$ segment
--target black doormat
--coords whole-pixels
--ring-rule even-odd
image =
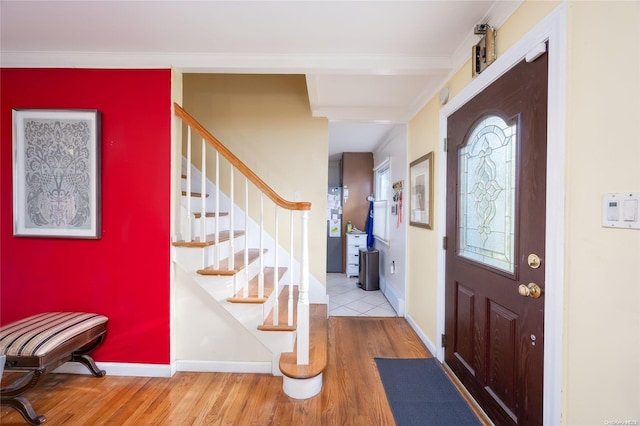
[[[380,376],[395,420],[398,426],[418,425],[422,426],[429,425],[445,426],[482,425],[467,403],[446,375],[441,365],[435,358],[421,359],[397,359],[375,358]]]

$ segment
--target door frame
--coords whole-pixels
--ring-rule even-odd
[[[547,284],[545,292],[545,328],[543,403],[543,424],[558,424],[561,419],[561,405],[562,371],[565,237],[565,189],[566,99],[566,32],[567,10],[566,3],[562,3],[535,26],[441,109],[439,119],[439,140],[444,141],[447,136],[447,121],[449,116],[520,61],[533,49],[541,43],[548,42],[549,47],[548,80],[547,165],[547,181],[554,185],[547,185],[546,200],[546,232],[545,239],[546,261],[545,280]],[[444,350],[441,339],[445,331],[445,249],[438,250],[437,271],[436,357],[444,363]],[[439,146],[437,211],[438,215],[438,242],[446,236],[447,177],[446,154],[443,143]]]

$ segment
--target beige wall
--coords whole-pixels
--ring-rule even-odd
[[[640,422],[640,266],[640,231],[601,228],[601,196],[608,192],[640,191],[640,145],[637,127],[640,120],[640,2],[619,2],[605,1],[573,2],[568,3],[567,41],[566,182],[564,314],[562,376],[562,425],[601,425],[607,422],[630,420]],[[440,245],[435,232],[409,227],[409,258],[408,313],[432,342],[436,342],[436,254]],[[553,9],[559,2],[526,1],[499,30],[497,42],[499,56]],[[438,103],[434,98],[410,122],[409,161],[431,150],[438,151]],[[447,84],[453,97],[471,81],[468,62]],[[436,194],[436,203],[444,194]],[[436,168],[442,159],[436,157]]]
[[[184,74],[184,108],[192,115],[283,198],[293,201],[295,192],[300,192],[300,201],[308,201],[313,204],[309,217],[310,271],[321,283],[325,284],[326,266],[326,197],[328,166],[328,124],[326,119],[311,117],[304,75],[240,75],[218,74]],[[281,209],[279,214],[280,222],[280,245],[288,249],[289,243],[288,229],[283,225],[290,215]],[[242,206],[244,198],[244,184],[236,176],[236,202]],[[259,211],[259,195],[251,194],[250,211],[256,221],[255,213]],[[271,226],[273,205],[265,201],[266,225]],[[226,167],[221,167],[221,188],[229,188],[223,184],[228,175]],[[300,238],[299,226],[294,237],[296,246]],[[214,162],[207,164],[207,170],[214,170]]]
[[[640,230],[621,230],[601,227],[601,196],[608,192],[640,191],[640,139],[637,132],[640,119],[640,2],[573,2],[569,3],[566,193],[567,197],[564,371],[566,424],[599,424],[614,420],[634,420],[640,425]]]
[[[431,230],[410,226],[408,232],[408,282],[406,295],[407,305],[407,312],[416,322],[432,343],[436,342],[436,298],[437,251],[441,246],[437,241],[437,229],[439,225],[437,194],[438,182],[438,175],[437,170],[441,160],[438,145],[438,135],[439,105],[436,98],[426,105],[409,123],[409,162],[416,160],[423,155],[433,151],[434,176],[434,197],[435,201],[433,209],[434,219]]]

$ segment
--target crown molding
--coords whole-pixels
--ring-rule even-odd
[[[427,57],[375,55],[274,55],[254,54],[250,55],[224,54],[217,54],[198,52],[79,52],[57,51],[1,51],[0,56],[0,66],[10,68],[103,68],[108,69],[121,68],[125,69],[144,68],[177,68],[185,72],[266,73],[293,74],[339,74],[356,75],[360,74],[375,75],[408,75],[419,74],[451,69],[451,63],[449,57]]]

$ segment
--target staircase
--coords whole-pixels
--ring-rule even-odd
[[[233,362],[237,360],[264,366],[260,371],[283,376],[283,391],[292,398],[305,399],[318,394],[322,387],[322,374],[327,364],[327,318],[326,293],[323,286],[310,278],[308,262],[308,215],[310,203],[285,201],[179,105],[174,104],[174,112],[184,131],[182,173],[180,177],[180,204],[175,214],[180,232],[173,237],[172,248],[176,271],[176,334],[178,358],[184,356],[195,362]]]

